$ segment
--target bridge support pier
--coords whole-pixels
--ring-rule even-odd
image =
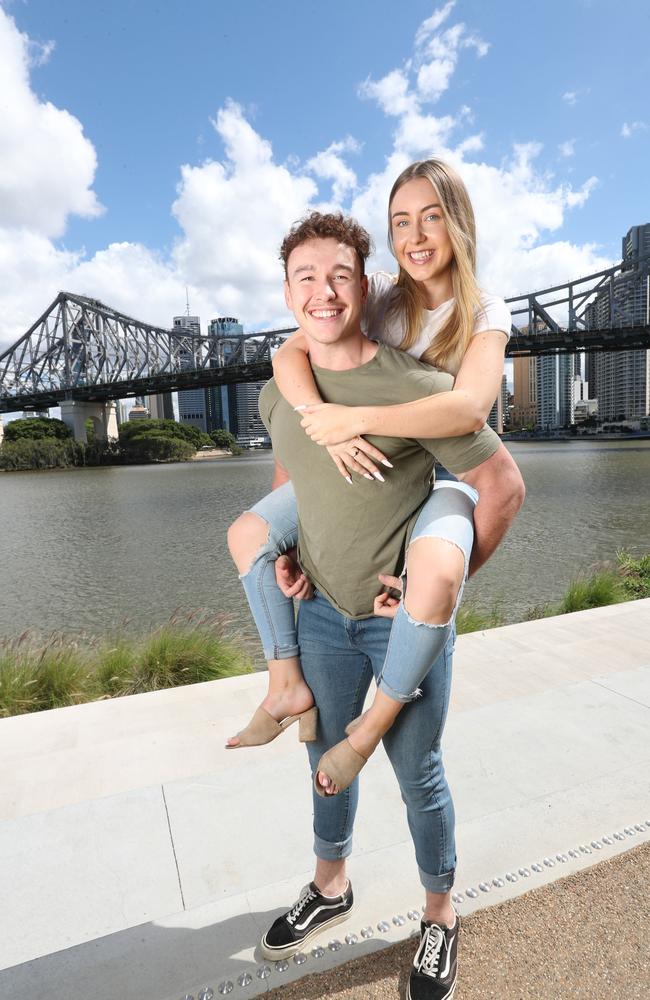
[[[117,406],[115,401],[99,402],[80,402],[72,400],[61,401],[61,418],[72,431],[75,439],[87,443],[86,420],[92,419],[94,428],[95,440],[109,441],[118,439]]]

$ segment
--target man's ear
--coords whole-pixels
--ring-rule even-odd
[[[368,280],[367,275],[364,274],[361,278],[361,299],[362,303],[366,302],[368,295]]]
[[[285,279],[284,284],[284,295],[285,303],[289,310],[293,312],[292,300],[291,293],[288,280]]]

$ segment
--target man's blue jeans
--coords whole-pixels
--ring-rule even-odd
[[[422,884],[430,891],[442,893],[452,888],[456,861],[454,831],[454,810],[442,763],[441,740],[450,696],[454,634],[427,674],[421,686],[422,696],[407,705],[382,741],[396,775],[405,805]],[[345,726],[361,713],[368,688],[373,678],[377,680],[383,667],[392,619],[380,617],[352,620],[342,615],[318,592],[313,600],[300,602],[298,631],[303,675],[314,695],[319,711],[317,741],[307,744],[312,775],[322,754],[345,737]],[[347,790],[335,796],[322,798],[314,792],[314,847],[317,858],[336,861],[349,855],[352,848],[352,833],[358,798],[358,777]]]

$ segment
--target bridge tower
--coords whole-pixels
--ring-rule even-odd
[[[61,418],[72,431],[75,439],[87,443],[86,421],[91,418],[94,426],[95,440],[111,441],[118,438],[117,406],[114,400],[102,402],[82,402],[70,400],[60,402],[61,412]]]

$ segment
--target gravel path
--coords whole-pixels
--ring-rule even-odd
[[[650,1000],[650,842],[556,882],[464,918],[459,955],[459,982],[453,1000],[626,1000]],[[313,975],[265,994],[268,1000],[394,1000],[404,997],[409,968],[416,946],[414,941],[407,941],[348,963],[327,973]]]

